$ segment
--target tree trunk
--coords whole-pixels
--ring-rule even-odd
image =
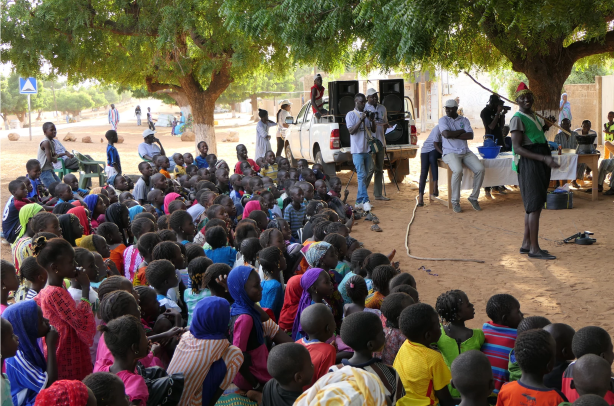
[[[204,99],[198,103],[192,102],[193,112],[193,131],[195,134],[195,145],[197,146],[200,141],[205,141],[209,148],[209,153],[217,154],[216,141],[214,125],[214,117],[215,99],[211,98],[208,100]]]
[[[22,128],[25,123],[26,113],[25,111],[21,112],[16,112],[15,114],[17,118],[22,125]]]
[[[250,99],[252,107],[252,120],[257,123],[260,119],[258,115],[258,100],[257,95],[253,94],[250,97]]]
[[[236,109],[237,103],[231,103],[232,115],[231,117],[234,118],[236,118]]]
[[[42,118],[42,114],[43,110],[38,110],[38,117],[37,115],[36,121],[40,121]]]

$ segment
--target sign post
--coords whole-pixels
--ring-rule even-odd
[[[28,106],[29,128],[29,140],[32,140],[31,115],[31,105],[30,94],[37,94],[37,79],[32,77],[24,78],[19,77],[19,84],[20,94],[27,94],[28,98]]]

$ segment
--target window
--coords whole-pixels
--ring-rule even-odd
[[[306,113],[305,122],[310,122],[313,114],[313,109],[312,109],[310,104],[309,103],[308,109]]]
[[[300,123],[305,114],[307,108],[310,107],[308,102],[308,104],[304,105],[300,111],[296,119],[296,123]]]

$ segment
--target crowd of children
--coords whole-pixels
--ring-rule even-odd
[[[578,329],[537,316],[524,318],[518,300],[508,294],[496,294],[489,299],[485,311],[489,319],[480,330],[467,328],[464,323],[475,317],[475,308],[463,290],[452,290],[439,295],[434,307],[420,301],[415,279],[393,262],[394,254],[371,252],[350,236],[355,213],[341,196],[341,180],[327,177],[317,165],[310,169],[303,159],[292,169],[287,159],[269,153],[254,163],[244,145],[238,145],[234,173],[201,142],[196,161],[191,154],[174,154],[171,161],[162,155],[137,165],[141,176],[136,183],[123,173],[119,155],[113,147],[118,134],[109,130],[108,185],[83,191],[71,176],[48,184],[40,180],[42,164],[37,160],[27,161],[27,175],[11,182],[2,226],[6,239],[12,243],[13,262],[1,260],[2,405],[215,405],[347,405],[456,406],[557,406],[565,401],[594,406],[614,405],[614,394],[610,370],[614,357],[611,338],[603,328],[591,326]],[[42,145],[44,159],[54,161],[49,143]]]

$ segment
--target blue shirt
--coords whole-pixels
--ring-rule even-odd
[[[19,215],[19,210],[15,207],[14,202],[14,198],[12,195],[7,202],[4,209],[2,219],[2,230],[7,241],[12,244],[15,241],[20,228]]]
[[[228,246],[224,246],[216,249],[208,249],[204,250],[206,256],[214,262],[212,263],[224,263],[232,267],[233,267],[236,260],[237,251],[232,247]]]
[[[303,203],[298,211],[295,209],[292,204],[289,204],[284,211],[284,219],[289,223],[293,237],[298,238],[298,231],[303,227],[303,223],[305,218],[306,211],[306,207]]]
[[[28,175],[25,176],[29,179],[31,184],[33,188],[32,192],[30,192],[27,196],[28,199],[31,199],[32,197],[39,196],[38,193],[38,186],[41,185],[42,185],[42,180],[41,182],[40,178],[36,179],[32,179],[28,177],[30,176]]]
[[[22,352],[18,350],[16,356],[5,360],[7,376],[11,384],[11,393],[13,404],[20,406],[30,406],[34,405],[37,396],[40,391],[46,387],[48,377],[47,373],[32,364],[24,357]]]
[[[271,309],[275,315],[276,319],[279,320],[280,313],[283,305],[284,297],[283,287],[279,281],[274,279],[269,280],[264,280],[261,282],[262,292],[262,298],[260,302],[260,307]]]
[[[206,160],[202,156],[198,155],[195,159],[195,162],[197,166],[199,169],[204,168],[209,168],[209,165]]]
[[[117,165],[121,174],[121,164],[119,155],[118,151],[114,146],[109,144],[107,147],[107,165],[109,166],[113,166],[114,164],[118,164]]]

